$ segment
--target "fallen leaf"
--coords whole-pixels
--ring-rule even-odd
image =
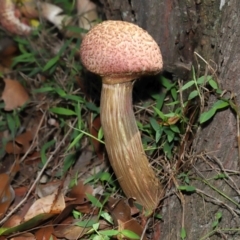
[[[7,143],[5,147],[5,151],[10,154],[24,154],[28,150],[30,146],[34,136],[33,136],[32,132],[28,131],[25,132],[17,136],[14,141],[11,141]]]
[[[69,240],[72,240],[81,239],[81,237],[85,235],[91,228],[92,230],[92,224],[97,223],[97,222],[100,223],[99,229],[102,228],[102,224],[103,225],[101,220],[99,220],[97,216],[93,216],[92,218],[86,220],[82,220],[82,221],[80,219],[76,220],[77,219],[69,218],[67,219],[56,227],[55,231],[55,235],[60,238],[65,238]],[[81,222],[87,223],[83,226],[79,226],[78,223]],[[106,228],[106,224],[104,221],[104,225]]]
[[[13,189],[10,184],[10,177],[8,174],[4,173],[0,174],[0,183],[1,181],[0,188],[0,218],[2,218],[8,209],[8,208],[15,197],[15,193]]]
[[[24,218],[24,222],[29,220],[41,214],[45,214],[49,216],[53,216],[62,212],[65,207],[65,202],[64,197],[62,193],[58,194],[59,193],[54,193],[54,194],[41,198],[34,202],[34,203],[29,209],[27,213]]]
[[[19,107],[21,107],[29,100],[29,96],[25,89],[24,88],[18,81],[9,79],[4,79],[5,85],[4,91],[3,91],[2,95],[2,99],[5,103],[5,108],[3,108],[7,111],[11,111]]]
[[[91,194],[93,194],[93,189],[89,184],[85,184],[85,186],[82,181],[79,181],[77,185],[74,186],[71,190],[68,195],[68,197],[77,199],[74,202],[78,204],[82,204],[88,202],[88,200],[86,196],[86,193]]]
[[[109,198],[106,207],[113,219],[115,226],[118,226],[118,231],[125,230],[129,230],[135,233],[139,236],[141,236],[143,232],[143,228],[136,219],[132,218],[131,213],[131,209],[124,199],[119,199]],[[120,234],[119,233],[118,239],[130,239]],[[144,240],[148,239],[144,235],[143,240]]]
[[[180,119],[180,117],[179,116],[175,116],[173,117],[169,117],[166,121],[162,122],[164,121],[159,121],[159,123],[160,125],[169,126],[176,124]]]
[[[14,227],[20,224],[22,220],[21,216],[17,215],[13,215],[4,223],[3,227],[5,228],[9,228]]]
[[[54,231],[54,229],[52,225],[49,226],[43,227],[41,227],[35,234],[36,240],[45,240],[43,239],[49,240],[49,239],[53,240],[57,240],[57,238],[53,235]]]
[[[38,186],[36,186],[36,190],[35,193],[40,197],[44,197],[52,194],[58,190],[62,183],[62,181],[58,180],[59,181],[49,182],[45,184],[38,184]]]
[[[67,226],[62,226],[56,229],[55,231],[55,235],[60,238],[65,238],[71,240],[79,239],[81,237],[85,234],[92,228],[88,227],[88,228],[81,227],[74,225],[71,225]]]
[[[11,240],[36,240],[35,236],[31,233],[23,233],[10,239]]]

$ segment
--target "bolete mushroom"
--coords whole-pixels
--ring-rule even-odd
[[[160,72],[163,64],[160,50],[157,44],[154,40],[146,31],[134,24],[121,21],[105,21],[91,29],[83,40],[81,46],[80,53],[82,64],[90,71],[101,76],[103,84],[101,93],[100,110],[101,122],[104,134],[106,148],[110,162],[122,189],[127,197],[132,197],[148,211],[153,211],[157,206],[163,191],[162,185],[151,167],[146,156],[142,145],[140,133],[137,126],[132,105],[132,92],[134,80],[144,75],[153,75]]]

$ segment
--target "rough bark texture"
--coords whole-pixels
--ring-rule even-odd
[[[234,0],[177,0],[124,0],[120,1],[108,0],[101,0],[105,8],[107,19],[119,19],[134,22],[148,31],[160,45],[164,61],[164,70],[177,77],[187,78],[194,59],[194,50],[202,55],[211,65],[216,67],[218,79],[222,89],[226,89],[237,95],[236,102],[240,105],[240,83],[239,78],[240,70],[239,66],[240,54],[240,29],[239,25],[240,17],[240,0]],[[197,193],[183,196],[185,204],[175,194],[164,200],[162,209],[163,221],[161,225],[161,235],[159,239],[170,240],[180,239],[180,232],[183,225],[186,230],[188,240],[202,239],[240,239],[240,231],[232,231],[240,227],[239,214],[239,190],[240,182],[238,157],[237,134],[237,124],[235,114],[229,110],[225,110],[216,115],[213,121],[198,130],[194,143],[194,155],[192,162],[191,175],[197,179],[191,182],[197,189]],[[217,212],[222,212],[222,218],[218,226],[220,230],[208,234],[213,230],[212,225]],[[231,178],[215,180],[212,178],[225,171],[227,173],[232,172]],[[210,96],[205,110],[211,107],[215,100],[214,96]],[[203,63],[199,58],[198,63]],[[227,232],[223,229],[231,229]]]

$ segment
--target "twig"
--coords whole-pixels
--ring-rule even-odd
[[[235,217],[239,217],[238,214],[239,216],[239,212],[231,207],[227,204],[222,201],[221,201],[218,199],[197,188],[196,187],[196,191],[199,195],[203,195],[209,198],[211,202],[220,206],[225,206]]]
[[[151,219],[150,218],[146,221],[148,222],[145,224],[144,230],[143,228],[142,234],[140,240],[143,240],[145,236],[145,234]]]

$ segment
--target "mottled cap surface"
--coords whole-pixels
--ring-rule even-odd
[[[155,41],[146,31],[134,24],[121,21],[106,21],[100,24],[99,24],[89,31],[82,42],[80,52],[81,60],[84,66],[90,71],[101,76],[111,84],[123,81],[127,81],[143,75],[155,74],[161,71],[163,63],[161,53],[159,47]]]

